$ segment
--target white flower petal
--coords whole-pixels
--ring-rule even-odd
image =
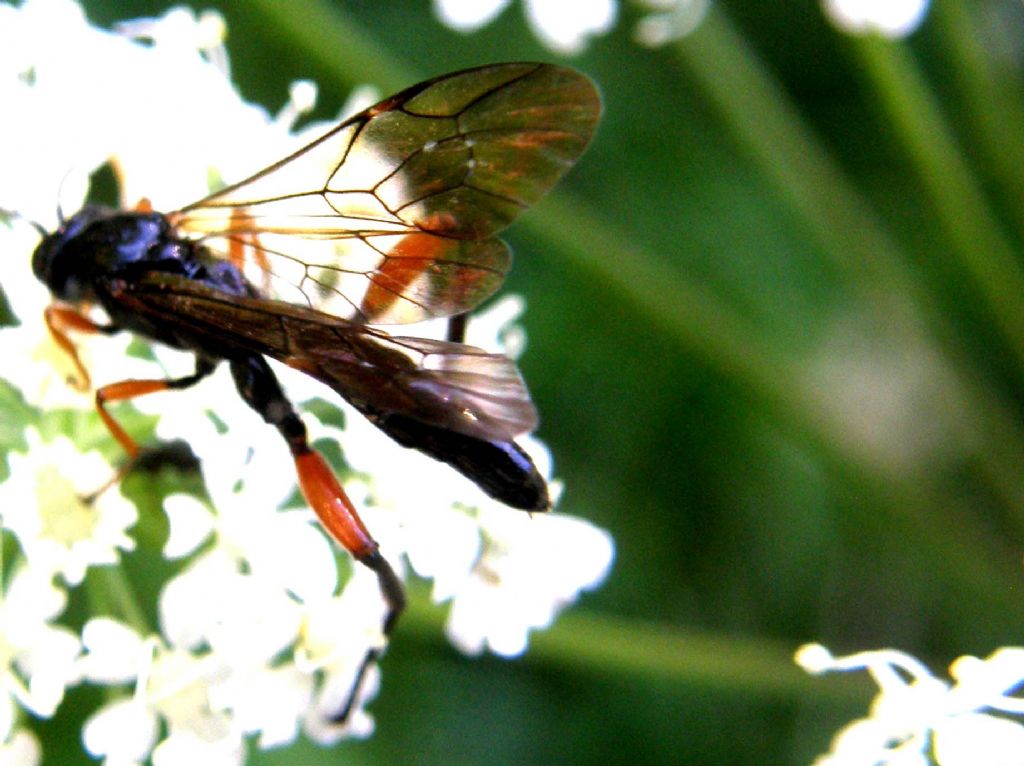
[[[559,514],[528,516],[496,511],[480,512],[488,544],[471,575],[455,594],[446,630],[449,639],[464,652],[476,654],[488,646],[497,654],[509,657],[525,652],[529,630],[548,627],[559,610],[578,597],[581,591],[594,587],[606,577],[614,555],[613,543],[608,533],[580,519]]]
[[[15,723],[17,709],[15,705],[14,700],[6,690],[0,693],[0,742],[7,741],[11,734]]]
[[[510,0],[434,0],[434,10],[441,22],[453,29],[462,32],[472,32],[492,21],[509,4]]]
[[[366,673],[349,717],[344,724],[332,723],[331,719],[336,715],[351,693],[354,680],[354,672],[328,672],[316,701],[304,723],[304,730],[310,738],[324,746],[332,745],[345,738],[364,739],[372,735],[374,728],[374,719],[365,709],[366,704],[377,696],[380,684],[380,672],[378,666],[371,666]]]
[[[14,574],[8,584],[3,603],[5,636],[9,640],[22,636],[21,630],[27,628],[33,631],[36,624],[50,621],[62,614],[66,606],[67,596],[64,590],[53,583],[53,577],[49,572],[28,567],[22,567]],[[31,639],[23,639],[26,646]]]
[[[96,758],[103,757],[114,763],[135,763],[145,761],[154,745],[158,734],[158,722],[151,711],[134,699],[122,699],[102,707],[87,720],[83,728],[82,736],[85,749]]]
[[[190,495],[176,494],[167,497],[164,501],[164,510],[167,515],[169,524],[169,534],[163,550],[164,557],[171,559],[183,558],[193,552],[210,536],[214,528],[214,517],[207,507]]]
[[[650,47],[656,47],[687,36],[700,26],[710,9],[711,0],[645,0],[643,4],[656,12],[643,17],[636,25],[634,37],[640,44]]]
[[[161,631],[171,645],[179,649],[194,650],[202,646],[209,624],[216,621],[220,598],[206,598],[215,595],[213,591],[221,589],[221,581],[234,576],[236,571],[233,562],[224,555],[214,553],[202,556],[190,564],[183,572],[166,583],[159,598],[158,609]]]
[[[827,17],[842,31],[855,34],[876,33],[892,38],[906,37],[920,26],[927,12],[930,0],[823,0],[823,8]]]
[[[442,513],[422,513],[411,516],[406,526],[406,532],[416,545],[410,545],[407,555],[410,565],[419,576],[433,579],[432,597],[436,602],[446,601],[453,596],[461,583],[467,579],[480,555],[482,546],[478,524],[468,515],[449,511]]]
[[[810,644],[799,649],[796,660],[810,672],[868,669],[880,689],[867,717],[849,724],[834,737],[830,753],[816,762],[821,764],[872,763],[928,765],[933,762],[949,766],[981,765],[1010,766],[1024,764],[1024,725],[1002,715],[1022,712],[1015,692],[1020,683],[1021,661],[1024,651],[1014,647],[999,650],[986,660],[964,656],[952,664],[951,673],[958,683],[950,685],[933,676],[923,664],[907,654],[893,650],[867,651],[837,658],[820,645]]]
[[[0,654],[7,666],[0,666],[0,686],[7,673],[6,693],[0,695],[3,700],[2,727],[8,733],[15,721],[11,695],[26,709],[40,717],[51,717],[63,698],[65,687],[78,681],[77,660],[80,647],[77,635],[65,627],[49,624],[64,610],[64,593],[52,585],[52,575],[26,565],[13,572],[8,588],[9,598],[0,599]]]
[[[1006,700],[1004,696],[1009,696],[1024,683],[1024,648],[1012,647],[1005,647],[997,650],[984,660],[974,657],[960,657],[950,666],[950,676],[956,680],[961,694],[969,687],[976,707],[990,706],[1005,709]],[[1024,707],[1019,707],[1016,712],[1024,712]]]
[[[527,647],[528,620],[516,619],[517,609],[499,594],[480,577],[469,581],[453,601],[445,628],[446,635],[454,646],[469,655],[478,655],[487,647],[501,656],[512,657],[522,654]]]
[[[118,487],[109,488],[88,504],[82,498],[97,489],[97,477],[114,476],[114,469],[96,452],[80,453],[65,436],[44,443],[36,430],[26,429],[27,453],[11,453],[8,457],[11,475],[0,487],[0,501],[4,524],[15,533],[28,560],[41,569],[59,571],[68,584],[76,585],[81,582],[89,565],[117,563],[120,550],[130,550],[134,544],[124,531],[137,521],[137,509],[121,495]]]
[[[199,559],[179,575],[167,583],[160,598],[159,609],[163,633],[175,647],[193,650],[205,644],[242,664],[267,661],[292,643],[298,634],[301,622],[301,607],[274,585],[239,571],[237,564],[221,550],[214,550]]]
[[[312,700],[313,680],[311,676],[301,673],[292,665],[286,665],[279,668],[267,668],[258,672],[241,675],[211,691],[211,700],[215,706],[231,709],[236,724],[247,734],[259,733],[258,745],[262,750],[284,745],[294,741],[299,731],[299,725]]]
[[[175,649],[165,649],[161,647],[155,652],[143,696],[164,720],[170,732],[191,731],[205,741],[220,741],[238,734],[227,712],[213,707],[210,701],[211,689],[229,678],[233,671],[228,658],[211,653],[193,654]]]
[[[240,735],[229,734],[219,739],[211,740],[203,739],[190,730],[173,732],[154,749],[152,756],[152,766],[195,766],[199,764],[206,766],[241,766],[245,759],[244,744]]]
[[[617,5],[615,0],[577,0],[574,4],[549,0],[524,0],[529,21],[539,38],[554,51],[564,54],[574,54],[582,51],[589,37],[602,34],[610,30],[617,16]]]
[[[77,661],[80,649],[80,642],[77,635],[63,626],[42,626],[37,632],[31,645],[17,658],[17,665],[28,678],[31,708],[37,715],[48,717],[52,715],[63,698],[65,688],[78,680]]]
[[[107,617],[98,617],[88,621],[82,630],[82,641],[87,653],[79,661],[79,669],[83,676],[96,683],[105,684],[128,683],[136,678],[145,664],[149,650],[143,640],[133,629],[118,621]]]
[[[310,516],[305,512],[280,512],[258,517],[251,513],[249,522],[233,529],[231,540],[243,550],[251,572],[269,585],[294,594],[301,599],[330,595],[336,589],[338,572],[333,550],[323,533],[310,523]]]
[[[948,718],[935,727],[934,744],[936,761],[944,766],[1024,766],[1024,726],[1016,722],[980,714],[968,714]]]
[[[25,729],[19,729],[9,739],[5,739],[0,748],[0,766],[36,766],[42,762],[41,748],[38,741],[32,732]]]

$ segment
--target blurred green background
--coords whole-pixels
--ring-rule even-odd
[[[611,530],[618,544],[617,562],[605,587],[585,597],[518,661],[464,658],[447,645],[425,587],[413,588],[413,611],[388,650],[374,738],[324,751],[310,744],[251,756],[253,764],[548,764],[809,763],[842,724],[864,713],[873,689],[864,678],[807,678],[790,660],[800,643],[820,640],[837,652],[891,646],[919,655],[941,673],[953,658],[1021,642],[1024,514],[1024,307],[1021,46],[1024,10],[1016,0],[938,1],[918,34],[903,42],[845,36],[829,26],[815,0],[719,2],[693,36],[653,51],[631,39],[640,9],[623,3],[615,30],[569,61],[599,82],[607,109],[595,144],[559,189],[507,233],[518,259],[506,289],[527,297],[528,351],[520,363],[542,415],[541,437],[549,444],[566,487],[561,508]],[[371,82],[386,94],[433,74],[499,60],[559,60],[532,37],[518,2],[483,31],[465,37],[440,25],[426,0],[292,3],[269,0],[205,2],[225,14],[234,77],[246,97],[278,110],[293,79],[312,78],[320,84],[319,117],[334,115],[354,85]],[[100,24],[165,10],[164,2],[86,0],[89,17]],[[43,751],[75,753],[77,734],[49,728]]]

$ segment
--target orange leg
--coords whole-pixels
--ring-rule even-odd
[[[210,374],[215,367],[215,363],[197,357],[196,370],[192,375],[174,379],[146,380],[128,380],[103,386],[96,391],[95,402],[100,416],[111,433],[123,447],[129,458],[134,459],[139,455],[140,449],[138,444],[113,417],[106,408],[107,403],[130,399],[150,393],[171,389],[181,389],[189,387]]]
[[[95,402],[98,413],[109,431],[122,446],[129,457],[129,462],[99,489],[91,493],[86,499],[94,499],[121,479],[140,453],[139,445],[114,418],[105,407],[108,402],[119,401],[166,389],[181,389],[192,385],[212,372],[216,364],[204,359],[197,359],[196,372],[192,375],[177,379],[157,380],[132,380],[106,385],[95,391]],[[114,325],[99,325],[72,307],[56,304],[46,307],[44,318],[51,335],[60,348],[68,354],[74,363],[79,378],[71,384],[80,390],[87,390],[90,386],[90,375],[82,363],[75,347],[68,334],[69,330],[81,332],[111,334],[119,330]]]
[[[80,359],[75,346],[70,339],[67,331],[72,330],[79,332],[110,334],[118,330],[112,326],[97,324],[73,308],[53,303],[44,310],[44,320],[52,337],[57,344],[72,360],[78,376],[76,380],[67,382],[82,392],[90,388],[90,376]]]
[[[112,416],[106,408],[108,402],[123,400],[132,398],[146,394],[167,389],[167,382],[163,380],[129,380],[103,386],[95,392],[95,403],[100,416],[110,432],[121,445],[130,458],[134,459],[138,456],[140,449],[137,443]]]
[[[383,627],[384,634],[388,636],[405,604],[404,591],[400,580],[380,553],[378,545],[368,531],[331,469],[321,455],[303,442],[292,450],[301,488],[305,498],[329,533],[359,561],[377,574],[381,589],[390,608]]]
[[[306,444],[304,434],[301,443],[293,447],[293,454],[303,495],[329,533],[352,554],[355,559],[372,570],[377,575],[379,587],[388,609],[382,628],[385,638],[390,636],[406,603],[404,588],[401,581],[385,558],[380,554],[378,545],[367,530],[351,502],[322,456]],[[331,719],[335,724],[347,721],[357,700],[367,671],[380,657],[382,650],[374,648],[367,651],[357,671],[354,684],[341,708]]]
[[[244,400],[270,424],[277,428],[288,444],[293,457],[303,495],[329,534],[361,563],[375,573],[387,610],[382,629],[385,636],[390,636],[406,603],[402,582],[384,557],[326,461],[309,445],[306,428],[281,389],[273,372],[261,356],[232,359],[230,365],[237,387]],[[357,699],[367,670],[380,657],[381,649],[370,649],[364,657],[357,672],[356,679],[342,707],[332,720],[340,723],[347,719]]]

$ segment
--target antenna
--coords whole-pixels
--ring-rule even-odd
[[[68,168],[62,176],[58,186],[57,195],[57,215],[59,224],[62,228],[66,222],[66,218],[64,214],[61,202],[65,185],[69,178],[73,173],[75,169],[73,168]]]
[[[30,219],[18,212],[4,208],[0,208],[0,219],[6,219],[7,221],[16,220],[24,221],[32,226],[39,234],[41,238],[45,238],[49,233],[46,228],[34,220]],[[60,222],[63,224],[63,217]]]

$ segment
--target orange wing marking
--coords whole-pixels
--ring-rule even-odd
[[[253,216],[240,207],[234,207],[231,212],[229,231],[237,233],[228,237],[228,259],[241,273],[245,274],[245,265],[251,259],[262,275],[261,286],[265,294],[269,292],[271,269],[268,257],[260,242],[258,230]]]
[[[361,302],[360,312],[371,324],[376,317],[384,316],[394,303],[405,294],[406,290],[437,261],[449,244],[447,240],[438,235],[455,228],[458,223],[450,213],[445,212],[432,215],[425,220],[415,222],[419,230],[406,235],[385,255],[385,260],[373,274],[372,281]]]

